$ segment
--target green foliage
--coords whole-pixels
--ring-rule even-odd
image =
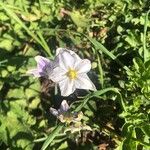
[[[147,0],[122,0],[118,1],[112,0],[78,0],[74,1],[70,0],[41,0],[37,1],[19,0],[0,1],[0,149],[21,149],[25,150],[40,149],[49,149],[56,150],[69,149],[96,149],[101,148],[102,144],[106,144],[107,149],[128,150],[146,150],[150,149],[150,55],[150,23],[149,12],[150,2]],[[27,70],[36,66],[34,58],[37,55],[46,56],[53,59],[56,47],[67,47],[71,49],[78,49],[77,53],[83,58],[91,59],[93,70],[89,75],[91,79],[97,87],[98,91],[84,94],[82,91],[70,97],[71,111],[82,111],[84,115],[82,122],[90,126],[93,131],[81,131],[76,133],[64,132],[67,128],[67,125],[58,124],[54,117],[49,113],[49,107],[53,106],[59,106],[60,102],[59,95],[54,94],[54,87],[52,83],[44,79],[35,79],[26,75]]]

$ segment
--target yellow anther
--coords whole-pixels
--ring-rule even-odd
[[[77,76],[77,72],[73,69],[69,69],[68,73],[67,71],[67,76],[71,79],[75,79]]]

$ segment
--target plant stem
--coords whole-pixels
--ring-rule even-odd
[[[146,14],[145,18],[144,29],[143,40],[143,44],[144,58],[144,62],[146,62],[148,58],[148,52],[146,46],[146,38],[147,28],[148,16],[150,12],[150,9]]]

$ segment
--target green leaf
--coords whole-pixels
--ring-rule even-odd
[[[88,26],[88,22],[89,22],[87,18],[86,18],[77,11],[72,11],[74,12],[70,12],[69,14],[74,23],[79,27],[87,27]]]
[[[135,48],[136,47],[138,42],[133,34],[129,35],[125,38],[126,43],[127,41],[129,45],[130,44],[131,47]]]
[[[64,142],[59,146],[58,150],[64,150],[68,148],[68,144],[66,140],[65,142]]]
[[[92,41],[91,42],[95,47],[95,49],[101,52],[101,51],[111,58],[112,59],[114,60],[118,58],[114,55],[114,54],[109,51],[100,43],[94,39],[90,38],[91,37],[85,36],[90,40],[88,41]]]
[[[118,59],[113,53],[108,50],[100,43],[94,39],[87,36],[83,34],[87,39],[89,39],[90,42],[94,45],[96,50],[100,53],[101,53],[101,51],[111,58],[113,60],[114,60],[121,66],[126,70],[131,70],[126,66],[119,60]]]
[[[149,137],[150,137],[150,125],[146,125],[142,127],[142,130],[145,134],[146,135]]]
[[[137,145],[136,141],[135,141],[132,139],[132,135],[134,138],[135,134],[135,131],[133,126],[128,124],[127,123],[125,127],[124,125],[124,130],[126,126],[127,127],[126,130],[126,135],[124,140],[123,141],[122,146],[122,150],[136,150],[137,149]]]
[[[7,95],[7,98],[11,98],[20,99],[25,99],[25,95],[23,89],[24,88],[13,88],[15,89],[10,89]]]
[[[146,47],[146,36],[147,30],[148,18],[150,11],[150,10],[146,13],[145,18],[144,29],[143,42],[143,46],[144,58],[144,62],[146,62],[149,58],[149,52],[147,48]]]
[[[4,105],[0,105],[2,109],[1,108],[0,121],[0,140],[10,147],[10,149],[15,149],[20,148],[26,150],[32,149],[33,147],[33,143],[30,142],[33,140],[32,132],[30,129],[30,125],[36,124],[35,123],[35,118],[34,118],[28,114],[28,112],[24,110],[24,104],[25,100],[14,101],[10,101],[4,100],[6,101],[2,104]],[[8,108],[9,110],[6,115],[5,112]],[[32,119],[32,123],[31,121]]]
[[[12,42],[13,44],[13,41],[9,39],[2,39],[2,41],[0,41],[0,48],[7,50],[7,51],[11,51],[13,47]]]
[[[57,135],[58,137],[59,132],[62,130],[63,126],[62,124],[61,124],[57,126],[48,137],[44,143],[41,149],[41,150],[45,150],[50,144]]]
[[[124,137],[127,136],[128,132],[129,132],[129,128],[132,128],[132,125],[128,123],[125,123],[122,128],[122,134]]]
[[[5,10],[9,17],[13,19],[23,27],[21,28],[24,28],[29,35],[37,42],[44,48],[46,53],[51,57],[52,57],[52,55],[47,45],[45,48],[45,43],[42,43],[44,42],[40,40],[36,35],[36,34],[29,30],[29,29],[21,20],[13,11],[6,6],[6,4],[5,4],[1,2],[0,1],[0,6]]]
[[[124,140],[122,144],[122,149],[120,150],[136,150],[137,149],[136,142],[131,139],[128,139],[128,138]]]
[[[4,14],[4,12],[0,12],[0,21],[5,21],[9,20],[9,17]]]
[[[120,95],[120,102],[124,110],[125,110],[125,105],[122,98],[120,93],[119,92],[117,88],[104,88],[106,89],[99,90],[89,94],[85,97],[82,103],[75,109],[77,112],[81,110],[86,104],[89,100],[90,99],[93,97],[98,97],[99,99],[99,96],[106,93],[110,91],[112,91]]]

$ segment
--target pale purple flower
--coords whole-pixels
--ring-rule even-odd
[[[56,63],[55,67],[52,72],[50,77],[53,82],[58,83],[60,88],[61,94],[63,96],[68,96],[73,93],[76,89],[87,89],[95,91],[96,89],[94,85],[87,75],[87,72],[89,72],[91,68],[91,62],[87,59],[82,59],[74,52],[70,50],[62,48],[58,48],[56,51],[56,55],[57,55],[54,63]]]
[[[63,100],[61,104],[59,109],[57,110],[51,107],[50,106],[50,111],[54,116],[58,117],[58,116],[63,114],[67,112],[70,108],[66,100]]]
[[[91,68],[91,62],[87,59],[82,59],[74,52],[70,50],[62,48],[58,48],[56,51],[56,56],[54,60],[55,61],[52,61],[48,59],[41,56],[36,56],[35,59],[37,63],[37,67],[34,69],[29,70],[27,73],[30,74],[34,75],[36,77],[44,77],[49,79],[59,85],[62,97],[63,96],[68,96],[74,92],[77,89],[96,90],[95,86],[94,85],[87,75],[87,72],[89,72]]]
[[[77,112],[72,113],[71,111],[70,113],[70,108],[66,100],[63,100],[61,104],[59,109],[57,110],[51,107],[50,108],[50,112],[55,116],[63,123],[67,123],[67,125],[70,125],[65,129],[64,133],[68,132],[69,130],[71,133],[80,132],[82,130],[87,130],[92,131],[91,127],[87,125],[82,123],[81,120],[82,118],[83,120],[83,113],[81,111],[77,113]]]
[[[82,112],[77,113],[75,112],[76,113],[71,113],[70,110],[70,108],[66,100],[63,100],[61,104],[59,109],[57,110],[51,107],[50,108],[50,112],[55,116],[63,123],[65,122],[69,124],[72,122],[79,122],[82,118],[83,115]]]
[[[50,79],[50,75],[53,68],[53,62],[50,60],[41,56],[36,56],[35,59],[37,63],[37,67],[28,71],[27,70],[27,74],[31,74],[35,76],[36,77],[45,77]]]

